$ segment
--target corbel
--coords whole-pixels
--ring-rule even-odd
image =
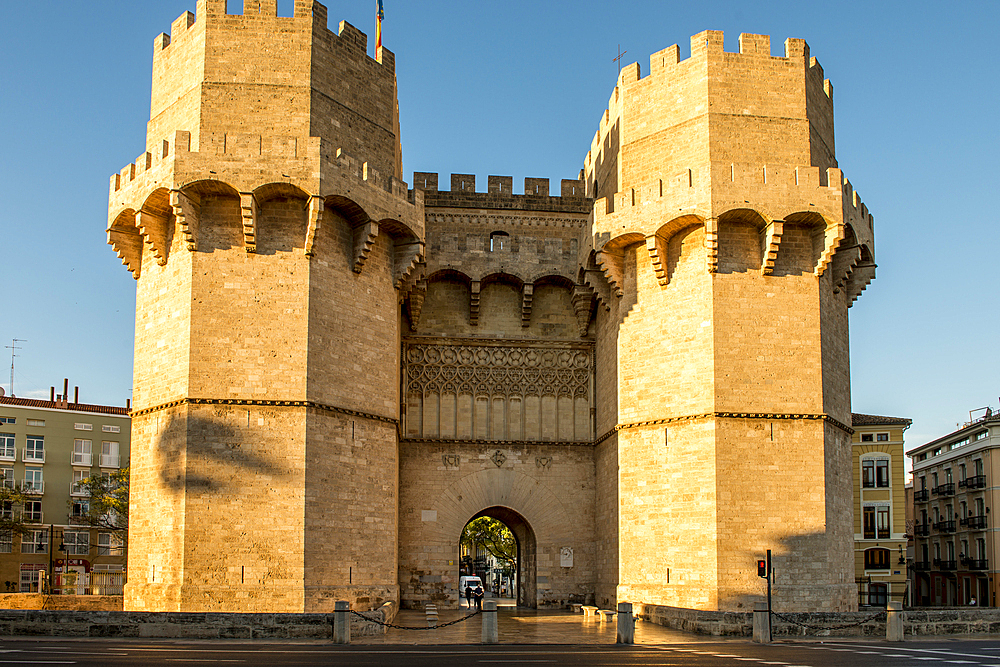
[[[145,211],[138,211],[135,218],[136,226],[146,244],[150,246],[151,252],[157,263],[162,266],[166,264],[168,251],[167,232],[167,218]]]
[[[609,311],[611,307],[611,289],[603,272],[599,270],[589,269],[584,272],[584,282],[586,286],[590,288],[599,302]]]
[[[123,264],[131,273],[136,280],[140,278],[141,261],[143,240],[135,226],[119,226],[113,225],[107,229],[107,241]]]
[[[470,326],[478,326],[479,311],[480,307],[481,285],[481,281],[472,281],[470,287]]]
[[[705,246],[707,253],[707,269],[709,273],[716,273],[718,266],[718,250],[719,246],[718,235],[718,218],[709,218],[705,220]]]
[[[522,287],[522,327],[530,327],[530,321],[533,297],[533,283],[525,283]]]
[[[592,290],[586,285],[576,285],[573,289],[571,300],[577,320],[579,336],[584,337],[588,334],[593,306],[594,295]]]
[[[417,239],[413,241],[398,243],[394,245],[394,284],[397,289],[403,288],[407,280],[412,276],[415,269],[424,260],[425,244]]]
[[[304,255],[311,258],[314,254],[315,241],[325,206],[323,198],[316,196],[312,196],[308,199],[307,206],[307,227],[304,250]]]
[[[422,308],[426,295],[427,283],[422,279],[417,281],[413,288],[409,294],[409,312],[410,326],[412,331],[417,331],[419,321]]]
[[[352,270],[356,273],[361,273],[363,267],[379,233],[379,228],[378,223],[371,220],[353,229],[354,242],[353,251],[353,261]]]
[[[774,220],[764,229],[764,250],[761,271],[763,275],[772,275],[783,232],[783,220]]]
[[[178,190],[170,190],[169,201],[176,222],[177,228],[182,237],[188,251],[195,251],[197,247],[199,220],[200,202],[196,195],[188,195]]]
[[[240,205],[243,229],[245,249],[247,253],[254,253],[256,249],[256,237],[258,214],[258,207],[256,199],[253,193],[240,193]]]
[[[669,279],[666,271],[667,253],[667,241],[659,235],[655,234],[646,238],[646,247],[650,257],[652,267],[658,283],[661,286],[667,286]]]
[[[845,236],[845,227],[843,223],[834,223],[830,222],[827,226],[824,233],[824,249],[820,257],[814,270],[814,274],[818,277],[823,275],[832,260],[838,246]]]
[[[596,253],[595,260],[603,273],[614,294],[619,297],[623,296],[622,286],[624,279],[624,258],[622,254],[616,254],[601,250]]]

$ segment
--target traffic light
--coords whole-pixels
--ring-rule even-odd
[[[768,574],[767,561],[764,559],[757,559],[757,566],[758,576],[762,578],[767,578]]]

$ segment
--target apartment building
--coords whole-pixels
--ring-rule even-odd
[[[859,606],[886,607],[888,601],[903,602],[907,595],[906,551],[907,547],[904,465],[904,433],[911,423],[911,419],[853,413],[852,452],[854,477],[855,547],[855,578],[858,586]]]
[[[1000,448],[1000,416],[987,407],[970,413],[970,420],[954,431],[908,452],[913,462],[914,490],[914,604],[924,606],[997,606],[997,573],[996,560],[1000,537],[990,517],[990,507],[996,507],[998,477],[1000,473],[1000,456],[993,456]]]
[[[53,387],[49,401],[0,395],[0,479],[8,488],[21,487],[30,497],[23,508],[0,509],[9,512],[21,511],[30,528],[24,536],[0,532],[0,592],[37,591],[40,570],[46,573],[54,593],[119,593],[123,575],[92,577],[92,572],[123,573],[126,560],[122,541],[116,533],[94,529],[84,525],[81,519],[89,511],[89,498],[79,482],[93,475],[108,475],[129,465],[130,419],[129,408],[79,403],[79,389],[75,388],[72,402],[67,400],[68,382],[64,382],[64,394],[57,395]],[[89,585],[99,579],[111,590],[99,591]]]

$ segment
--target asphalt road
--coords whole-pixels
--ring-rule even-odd
[[[338,646],[317,642],[292,643],[240,641],[7,639],[0,642],[0,665],[71,665],[107,667],[158,666],[298,665],[357,666],[474,667],[496,665],[650,666],[711,666],[766,665],[814,667],[884,667],[972,665],[1000,667],[1000,640],[909,641],[903,644],[843,641],[780,642],[765,646],[739,641],[625,647],[612,645],[564,646],[499,645],[495,646]]]

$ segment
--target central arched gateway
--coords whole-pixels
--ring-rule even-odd
[[[459,540],[466,523],[479,516],[490,516],[508,525],[518,542],[518,605],[528,607],[562,607],[571,602],[592,602],[595,594],[596,546],[592,529],[596,521],[592,448],[554,445],[502,449],[471,445],[442,446],[436,453],[426,444],[402,442],[400,462],[400,504],[399,581],[402,607],[419,608],[430,602],[441,608],[459,608]]]
[[[516,602],[519,607],[537,607],[537,544],[534,531],[526,519],[519,513],[509,508],[500,506],[495,506],[483,510],[469,519],[470,523],[474,519],[485,516],[492,518],[504,524],[513,534],[517,548],[515,571],[516,583]]]

